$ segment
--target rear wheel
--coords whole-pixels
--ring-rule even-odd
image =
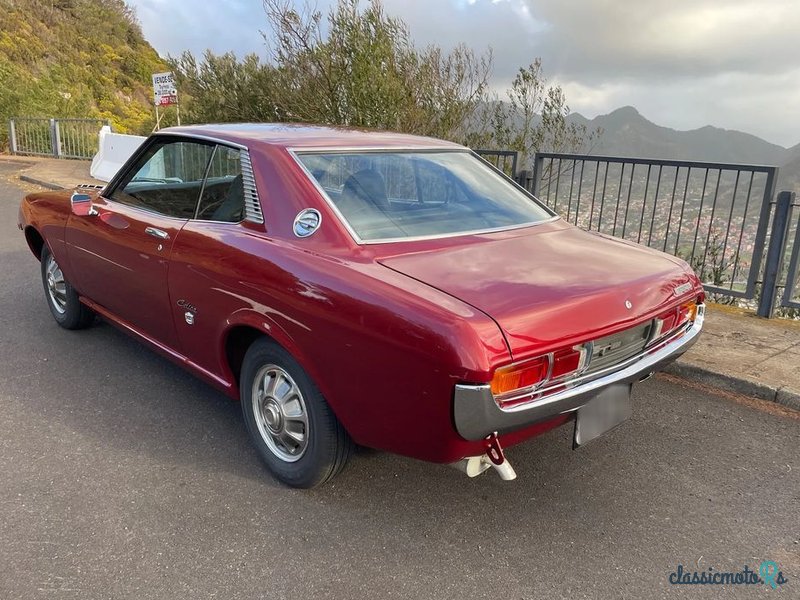
[[[41,271],[46,300],[51,313],[58,324],[67,329],[80,329],[88,327],[94,321],[94,313],[87,307],[81,303],[77,293],[65,278],[61,269],[46,244],[42,249],[41,258]]]
[[[293,487],[310,488],[321,484],[333,477],[344,467],[353,449],[353,443],[344,429],[311,379],[289,353],[276,344],[266,339],[260,339],[253,343],[245,355],[240,384],[243,416],[252,440],[267,466],[277,479]]]

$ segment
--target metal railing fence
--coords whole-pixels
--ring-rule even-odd
[[[723,296],[756,308],[760,316],[771,316],[775,308],[800,309],[800,209],[795,195],[785,191],[776,195],[777,167],[772,166],[549,153],[536,153],[533,171],[512,172],[512,177],[565,219],[581,227],[646,245],[684,258],[700,276],[707,291],[721,300]],[[477,150],[479,154],[506,172],[510,164],[518,164],[509,151]]]
[[[518,152],[507,150],[495,150],[479,149],[474,151],[485,160],[507,175],[513,178],[517,178],[518,168]]]
[[[569,221],[584,228],[631,240],[682,257],[692,265],[710,292],[743,299],[754,299],[766,239],[770,208],[778,169],[774,167],[700,162],[540,153],[535,156],[535,172],[530,185],[534,194]]]
[[[11,154],[42,156],[49,156],[60,158],[90,159],[96,154],[98,147],[98,134],[101,127],[111,123],[107,120],[101,119],[16,117],[9,120],[9,137]]]

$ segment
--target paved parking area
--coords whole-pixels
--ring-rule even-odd
[[[574,453],[565,427],[507,452],[520,478],[508,484],[490,473],[472,481],[453,469],[377,452],[361,452],[332,484],[309,493],[284,488],[270,478],[249,446],[238,406],[103,322],[84,332],[61,331],[51,319],[43,298],[38,268],[15,225],[20,189],[4,182],[0,165],[0,423],[0,598],[613,598],[751,597],[769,593],[760,586],[670,586],[667,576],[676,569],[737,571],[773,559],[789,580],[776,594],[800,598],[800,421],[797,414],[768,403],[735,401],[667,378],[654,378],[636,388],[634,419],[607,436]]]

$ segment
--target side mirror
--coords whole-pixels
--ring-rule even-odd
[[[72,212],[77,216],[96,216],[99,212],[92,206],[91,196],[84,193],[74,192],[70,199]]]

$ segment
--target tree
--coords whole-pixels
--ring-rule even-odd
[[[243,120],[305,122],[395,130],[454,139],[464,135],[466,122],[484,96],[491,67],[491,51],[479,56],[463,45],[447,52],[434,45],[419,50],[412,44],[407,27],[401,20],[387,16],[379,0],[372,0],[362,10],[357,0],[341,0],[326,15],[306,7],[297,11],[287,0],[264,0],[268,28],[263,34],[268,50],[268,62],[262,62],[253,54],[240,61],[232,54],[215,55],[207,51],[200,62],[189,52],[171,60],[189,121],[226,121]]]
[[[412,44],[407,27],[401,20],[387,16],[380,1],[373,0],[361,11],[358,0],[342,0],[328,13],[326,32],[322,28],[323,14],[308,9],[298,12],[285,0],[265,0],[264,4],[270,27],[264,34],[276,72],[276,106],[286,119],[396,130],[443,137],[453,137],[477,104],[486,88],[491,65],[491,54],[478,56],[462,45],[447,53],[435,45],[419,50]]]
[[[189,122],[237,122],[278,120],[272,92],[274,88],[274,70],[263,64],[256,54],[248,54],[240,62],[232,52],[218,55],[206,50],[199,65],[191,52],[185,52],[177,59],[172,59],[171,63],[176,79],[176,83],[181,92],[185,118]]]
[[[489,93],[488,84],[492,63],[491,49],[479,55],[462,44],[448,52],[435,45],[417,48],[404,21],[387,15],[380,0],[370,0],[363,8],[358,0],[340,0],[325,14],[307,5],[297,9],[290,0],[263,0],[268,26],[262,34],[267,46],[267,60],[263,63],[254,54],[239,60],[232,54],[215,55],[207,51],[199,62],[190,52],[171,60],[189,121],[235,121],[239,120],[305,122],[393,130],[454,140],[468,145],[515,149],[531,159],[536,149],[577,150],[593,137],[581,127],[566,121],[569,110],[561,87],[547,86],[539,59],[517,73],[505,103]]]
[[[536,58],[531,64],[518,70],[503,101],[496,96],[490,100],[479,126],[474,129],[472,144],[477,145],[515,150],[520,153],[525,167],[530,168],[536,151],[563,152],[573,152],[586,151],[602,132],[598,130],[589,132],[585,125],[568,121],[570,110],[561,86],[548,86],[542,71],[541,58]]]

